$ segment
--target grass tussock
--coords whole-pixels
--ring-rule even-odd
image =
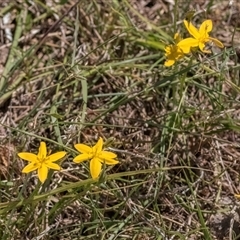
[[[137,1],[132,0],[114,1],[12,1],[1,3],[0,12],[1,25],[0,32],[0,234],[1,240],[18,239],[109,239],[163,240],[184,239],[240,239],[239,200],[234,195],[240,193],[239,182],[240,117],[239,98],[239,14],[240,6],[237,1]],[[198,27],[207,19],[212,19],[213,26],[210,35],[223,43],[225,48],[219,48],[210,42],[206,42],[206,48],[210,50],[210,54],[203,53],[196,47],[180,58],[170,67],[164,66],[166,60],[165,47],[174,44],[174,35],[177,31],[184,39],[190,35],[182,22],[189,19]],[[62,167],[60,171],[49,170],[46,181],[40,182],[36,171],[21,173],[27,163],[19,158],[19,152],[38,153],[40,141],[47,144],[47,156],[60,151],[68,153],[56,163]],[[102,163],[102,170],[98,178],[91,178],[92,168],[88,160],[76,165],[73,160],[79,153],[73,146],[78,143],[93,147],[101,137],[104,143],[103,150],[117,154],[118,164],[109,165],[107,161]]]

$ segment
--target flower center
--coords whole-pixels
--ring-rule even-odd
[[[45,157],[45,159],[43,156],[36,158],[38,159],[38,163],[41,165],[46,161],[48,160],[48,157]]]

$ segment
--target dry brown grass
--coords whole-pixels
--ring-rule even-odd
[[[240,4],[236,1],[230,6],[228,1],[178,1],[176,6],[170,1],[117,1],[84,1],[69,1],[61,5],[54,1],[15,1],[1,3],[0,56],[0,122],[0,239],[144,239],[240,239],[233,236],[240,235],[239,204],[233,194],[239,192],[239,61],[237,49],[239,44],[239,18]],[[210,17],[214,23],[213,35],[222,41],[226,47],[222,52],[214,48],[214,56],[196,54],[196,62],[189,67],[185,64],[167,70],[163,65],[163,52],[148,45],[145,39],[168,40],[157,28],[172,36],[175,28],[184,31],[181,22],[189,9],[197,10],[193,21],[197,24]],[[63,170],[55,173],[43,187],[39,186],[35,175],[26,176],[21,173],[24,164],[16,155],[18,151],[36,152],[40,140],[44,140],[53,151],[63,148],[69,151],[69,156],[62,164]],[[73,145],[79,141],[93,145],[99,137],[104,137],[109,149],[116,152],[121,163],[107,170],[98,183],[88,179],[88,164],[75,166],[72,161]],[[6,24],[2,22],[8,12],[10,18]],[[8,29],[12,35],[13,41],[7,38]]]

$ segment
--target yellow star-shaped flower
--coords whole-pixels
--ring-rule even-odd
[[[205,46],[207,42],[212,42],[217,46],[221,48],[225,47],[224,46],[218,39],[210,37],[208,33],[212,31],[212,21],[210,20],[205,20],[201,25],[199,29],[199,30],[193,26],[193,25],[190,21],[184,20],[184,24],[188,31],[193,37],[184,39],[179,42],[178,45],[182,50],[185,54],[189,53],[191,49],[191,47],[199,47],[201,51],[206,53],[210,53],[210,51],[205,49]]]
[[[184,53],[180,47],[178,45],[179,40],[180,42],[180,37],[178,33],[176,33],[174,37],[175,43],[176,44],[172,44],[165,47],[165,52],[166,60],[164,64],[164,65],[168,67],[168,66],[172,66],[176,61],[183,57],[184,57]]]
[[[59,170],[62,168],[57,164],[53,162],[55,162],[62,158],[67,154],[63,151],[52,154],[48,156],[47,155],[47,150],[45,141],[40,143],[39,151],[37,155],[32,153],[26,152],[22,152],[17,155],[22,159],[30,162],[27,166],[23,168],[22,172],[24,173],[28,173],[32,171],[38,170],[38,177],[41,182],[44,183],[47,178],[48,173],[49,169]]]
[[[76,163],[80,163],[84,161],[90,160],[90,172],[93,179],[96,179],[99,175],[101,171],[102,167],[102,164],[113,165],[114,165],[120,162],[114,159],[118,156],[116,154],[111,152],[105,151],[102,150],[103,146],[103,142],[102,138],[99,138],[98,142],[92,147],[90,147],[84,144],[75,144],[74,146],[81,154],[75,157],[73,160]]]

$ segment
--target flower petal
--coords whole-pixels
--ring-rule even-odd
[[[36,155],[32,153],[24,152],[20,152],[22,153],[18,153],[18,155],[21,159],[31,162],[38,162],[37,155]]]
[[[45,144],[45,142],[41,142],[40,145],[38,155],[39,159],[43,159],[46,158],[47,154],[46,142]]]
[[[207,32],[208,33],[212,31],[212,20],[205,20],[201,25],[199,29],[199,32],[201,36],[205,36]]]
[[[74,147],[81,153],[87,154],[92,153],[92,148],[84,144],[75,144]]]
[[[191,38],[187,38],[182,40],[176,45],[186,54],[189,53],[191,49],[191,47],[197,47],[199,45],[199,41],[197,39]]]
[[[103,138],[102,140],[101,136],[96,144],[93,148],[94,148],[93,153],[97,154],[102,151],[103,143]]]
[[[103,164],[104,163],[108,165],[114,165],[119,163],[119,161],[111,158],[100,158],[99,156],[99,161]]]
[[[32,162],[32,163],[29,164],[22,169],[22,173],[28,173],[32,171],[35,171],[37,168],[38,170],[38,168],[40,164]]]
[[[47,178],[48,172],[48,168],[44,165],[43,165],[39,168],[38,169],[38,177],[41,182],[44,183]]]
[[[106,151],[102,151],[102,152],[98,154],[99,161],[102,163],[108,164],[109,165],[113,165],[118,163],[120,162],[114,159],[115,158],[118,156],[114,153]]]
[[[48,161],[44,163],[45,166],[52,169],[56,170],[60,170],[61,168],[58,164],[51,162]]]
[[[115,158],[118,156],[116,154],[108,151],[101,151],[98,155],[99,158]]]
[[[48,161],[53,162],[57,161],[62,158],[66,155],[66,152],[62,151],[60,152],[58,152],[48,156]]]
[[[220,48],[223,48],[224,47],[223,43],[218,40],[219,39],[208,37],[214,44]]]
[[[96,179],[99,175],[101,171],[102,165],[99,160],[98,158],[93,158],[90,162],[90,172],[93,179]]]
[[[181,39],[181,37],[179,33],[175,33],[174,37],[175,43],[178,43]]]
[[[168,66],[166,67],[172,66],[175,62],[175,60],[171,59],[167,59],[164,64],[164,66]]]
[[[205,43],[204,42],[200,42],[199,45],[200,50],[205,53],[211,53],[211,51],[210,50],[206,50],[204,49],[205,47]]]
[[[188,31],[193,37],[197,39],[200,38],[200,35],[197,29],[198,28],[195,28],[191,22],[186,20],[184,20],[184,24]]]
[[[77,155],[73,160],[73,162],[78,163],[80,163],[87,160],[89,160],[94,156],[87,154],[79,154],[81,155]]]

